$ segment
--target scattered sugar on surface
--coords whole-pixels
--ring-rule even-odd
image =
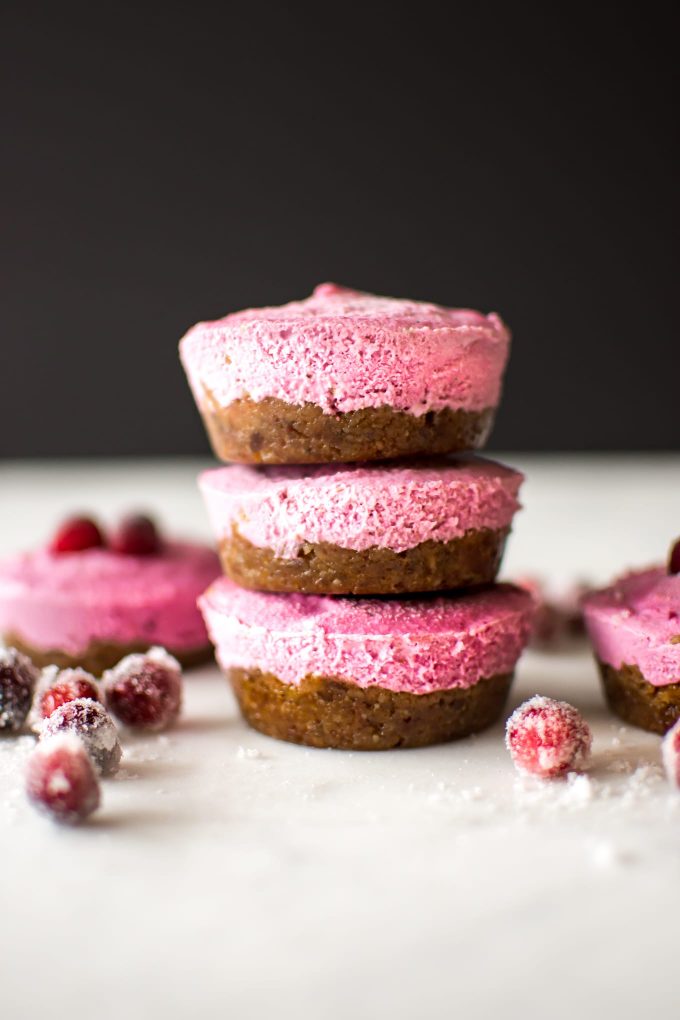
[[[469,823],[483,822],[495,816],[503,809],[503,805],[499,803],[497,797],[489,797],[479,785],[461,787],[454,783],[439,780],[435,785],[435,789],[426,794],[425,799],[426,804],[435,811],[444,812]],[[413,790],[420,797],[421,791]]]
[[[36,747],[36,741],[34,737],[28,734],[0,740],[0,776],[5,777],[21,776],[26,762],[31,752]]]
[[[591,803],[595,795],[593,783],[588,774],[571,772],[564,779],[544,780],[529,776],[521,776],[516,779],[514,785],[515,803],[519,808],[538,807],[547,811],[578,810]]]
[[[240,759],[261,759],[264,757],[261,751],[255,748],[249,748],[239,745],[239,746],[236,752],[236,757]]]

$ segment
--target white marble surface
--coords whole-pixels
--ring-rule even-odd
[[[481,736],[447,747],[372,755],[308,750],[272,741],[245,728],[216,669],[205,669],[188,680],[184,721],[163,738],[126,739],[126,761],[120,777],[105,784],[103,809],[91,825],[74,831],[57,829],[27,808],[22,793],[22,769],[32,738],[0,740],[0,1011],[3,1018],[268,1018],[484,1018],[665,1017],[678,1015],[677,962],[680,902],[680,802],[661,777],[658,738],[623,726],[605,712],[589,656],[528,654],[522,664],[509,708],[536,691],[570,699],[586,712],[595,734],[593,763],[586,777],[547,786],[518,779],[504,750],[500,725]],[[653,561],[680,530],[680,458],[510,458],[530,475],[504,572],[604,579],[621,567]],[[84,507],[110,514],[134,504],[158,510],[171,525],[193,533],[207,533],[193,481],[198,465],[191,462],[0,466],[0,553],[37,542],[63,512]]]

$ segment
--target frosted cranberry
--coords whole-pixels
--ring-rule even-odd
[[[111,537],[111,546],[117,553],[140,556],[157,554],[161,549],[161,539],[157,528],[154,522],[150,517],[143,515],[132,515],[123,519],[118,528]]]
[[[123,723],[132,728],[154,731],[166,729],[175,722],[181,709],[182,693],[182,677],[180,664],[162,648],[153,648],[146,654],[130,655],[104,674],[103,681],[107,704],[112,713]]]
[[[665,735],[662,742],[662,758],[664,767],[668,780],[675,788],[680,789],[680,718],[675,724]]]
[[[92,763],[82,742],[71,735],[62,735],[38,745],[28,761],[26,780],[28,800],[59,823],[76,824],[82,821],[96,810],[100,802],[99,784]]]
[[[506,724],[506,745],[518,770],[545,778],[552,778],[581,767],[589,755],[592,739],[589,727],[577,709],[567,703],[539,696],[535,696],[516,709]]]
[[[53,538],[49,548],[51,552],[58,554],[76,552],[92,548],[101,547],[105,544],[102,532],[94,520],[86,517],[71,517],[61,524]]]
[[[675,541],[675,542],[670,551],[668,563],[668,574],[680,574],[680,539]]]
[[[23,726],[31,706],[33,691],[39,674],[29,658],[13,648],[0,648],[0,731],[16,732]]]
[[[96,768],[102,775],[111,775],[117,771],[122,753],[117,730],[104,706],[98,702],[87,698],[81,698],[69,702],[56,709],[48,718],[44,719],[40,731],[40,740],[46,740],[61,733],[71,733],[82,741]]]
[[[56,667],[48,667],[43,671],[35,701],[35,712],[36,722],[48,717],[57,709],[68,702],[81,698],[87,698],[98,702],[102,701],[98,685],[94,677],[83,669],[78,668],[60,670]]]

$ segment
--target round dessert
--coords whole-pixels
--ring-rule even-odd
[[[97,676],[133,651],[143,651],[154,645],[163,645],[187,666],[209,660],[211,651],[205,627],[196,605],[197,596],[220,574],[219,562],[215,553],[206,546],[165,540],[154,553],[134,554],[114,551],[103,544],[71,549],[61,548],[59,542],[33,552],[19,554],[0,563],[0,633],[6,643],[24,652],[38,665],[54,664],[62,668],[79,666]]]
[[[199,600],[220,664],[230,680],[244,716],[252,727],[275,738],[318,747],[370,750],[421,746],[467,736],[493,723],[501,712],[510,686],[515,664],[528,638],[533,610],[532,596],[507,584],[453,598],[440,597],[384,600],[251,592],[222,577]]]
[[[203,473],[199,480],[226,574],[239,584],[253,589],[314,594],[395,594],[461,588],[492,582],[496,576],[513,517],[519,506],[516,495],[523,480],[522,474],[483,459],[470,457],[452,460],[401,462],[378,466],[266,467],[234,465]]]
[[[591,593],[584,601],[584,612],[587,630],[595,652],[608,702],[613,711],[626,721],[650,731],[664,734],[680,717],[680,574],[669,574],[662,567],[627,574],[610,587]]]
[[[376,296],[324,283],[307,299],[278,307],[246,310],[212,322],[198,323],[180,342],[181,359],[216,454],[221,460],[270,464],[346,462],[454,452],[481,447],[488,436],[499,399],[503,373],[509,353],[510,334],[498,315]]]

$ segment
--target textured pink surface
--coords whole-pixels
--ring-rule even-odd
[[[194,326],[181,341],[180,354],[198,405],[205,404],[207,390],[221,407],[247,395],[256,401],[272,396],[290,404],[314,403],[329,414],[385,405],[417,415],[445,408],[480,410],[498,405],[502,376],[509,352],[510,334],[498,316],[460,309],[450,309],[427,303],[378,297],[324,283],[308,299],[279,307],[247,310]]]
[[[207,547],[185,543],[168,543],[162,555],[139,557],[117,554],[104,549],[92,549],[70,554],[55,555],[43,550],[18,555],[0,564],[0,632],[14,632],[27,643],[41,650],[59,649],[74,656],[83,652],[91,641],[106,641],[124,644],[140,641],[168,646],[180,650],[196,648],[206,643],[207,634],[195,601],[199,594],[220,572],[216,555]]]
[[[251,544],[271,549],[280,557],[293,558],[302,543],[327,542],[358,551],[377,546],[401,552],[430,539],[444,542],[461,536],[469,530],[483,528],[499,529],[509,526],[518,507],[517,494],[524,476],[519,473],[476,457],[460,459],[364,467],[349,465],[312,467],[266,468],[236,465],[203,472],[199,481],[216,538],[231,534],[232,524]]]
[[[199,601],[222,667],[258,668],[272,673],[285,683],[297,684],[307,673],[339,677],[363,687],[378,685],[391,690],[424,694],[443,689],[471,686],[483,678],[512,671],[528,637],[534,605],[530,595],[506,584],[462,597],[400,600],[358,599],[260,593],[242,590],[226,578],[220,578]]]
[[[610,587],[593,593],[584,600],[584,613],[588,632],[598,658],[616,669],[624,665],[637,666],[646,680],[655,687],[680,682],[680,575],[668,575],[664,568],[659,567],[625,575]]]

